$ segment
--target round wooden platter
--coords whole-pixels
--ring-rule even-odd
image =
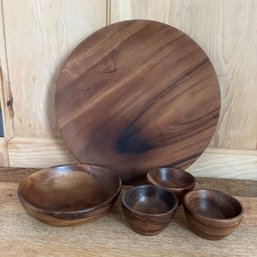
[[[135,179],[144,175],[149,168],[170,165],[185,168],[194,162],[202,153],[208,145],[214,133],[217,124],[220,111],[220,93],[218,81],[213,67],[209,59],[202,49],[186,34],[168,25],[156,21],[138,20],[130,20],[116,23],[100,29],[84,40],[71,54],[61,70],[57,84],[55,99],[55,107],[58,126],[66,144],[71,151],[80,162],[97,164],[105,166],[119,173],[123,180]]]

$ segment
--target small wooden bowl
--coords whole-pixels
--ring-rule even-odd
[[[147,174],[147,179],[149,183],[159,186],[165,189],[174,193],[178,199],[180,205],[183,201],[183,198],[186,193],[192,190],[195,186],[195,180],[194,176],[187,172],[181,169],[172,167],[161,167],[159,168],[151,169]]]
[[[125,216],[126,217],[131,228],[135,231],[141,234],[146,235],[154,235],[159,233],[168,225],[175,213],[176,209],[178,205],[178,202],[174,194],[168,191],[156,186],[150,185],[144,185],[132,188],[125,192],[122,196],[122,205]]]
[[[244,211],[243,207],[239,201],[233,197],[223,192],[218,191],[214,190],[196,190],[186,194],[183,201],[185,214],[188,222],[191,227],[193,232],[202,237],[211,240],[218,240],[223,238],[227,236],[234,231],[243,219]]]
[[[22,204],[29,213],[41,221],[51,225],[62,226],[77,225],[95,219],[100,216],[109,209],[117,198],[120,192],[122,184],[118,174],[104,168],[96,166],[84,164],[77,164],[79,165],[62,166],[41,170],[24,179],[20,184],[18,188],[18,196]]]

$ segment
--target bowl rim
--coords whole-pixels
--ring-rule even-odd
[[[235,221],[241,219],[244,215],[244,208],[240,201],[238,200],[233,196],[222,191],[214,189],[195,189],[197,190],[193,190],[185,194],[184,198],[183,199],[183,205],[190,214],[196,217],[207,220],[215,222],[224,223]],[[231,218],[221,218],[223,219],[216,218],[212,218],[208,216],[202,215],[191,210],[193,209],[189,208],[188,201],[187,203],[186,198],[189,196],[187,195],[194,194],[199,192],[201,191],[213,191],[211,192],[222,194],[226,196],[227,197],[231,198],[240,206],[241,210],[239,214]]]
[[[84,163],[83,164],[79,163],[79,164],[64,165],[60,165],[48,168],[41,169],[33,173],[25,178],[19,183],[17,191],[17,195],[19,199],[22,204],[23,205],[32,209],[39,212],[47,214],[56,215],[62,215],[60,214],[69,215],[82,214],[89,213],[96,210],[107,203],[112,201],[116,196],[118,196],[121,190],[122,186],[122,182],[120,177],[119,174],[109,169],[99,165]],[[51,170],[59,168],[68,168],[79,167],[86,168],[84,167],[89,167],[90,169],[94,167],[102,168],[113,174],[117,177],[118,181],[119,184],[117,189],[112,196],[107,199],[104,201],[96,205],[89,208],[85,208],[80,210],[72,211],[64,211],[66,210],[58,211],[56,210],[39,207],[38,207],[34,205],[23,197],[21,193],[20,187],[22,182],[31,176],[37,173],[42,172],[47,170]],[[73,171],[75,170],[71,170],[71,172]]]
[[[147,180],[154,185],[161,187],[167,190],[171,190],[173,191],[180,192],[180,191],[189,189],[194,188],[196,184],[196,180],[194,176],[190,173],[185,170],[181,169],[181,168],[166,166],[163,166],[159,167],[150,169],[147,173]],[[176,187],[178,188],[172,187],[166,187],[157,182],[152,178],[151,173],[157,170],[162,169],[160,168],[175,169],[176,169],[185,174],[193,179],[193,183],[190,184],[190,185],[183,187]]]
[[[146,185],[141,185],[129,188],[127,191],[123,192],[122,196],[121,197],[121,201],[123,206],[132,212],[137,214],[146,216],[151,217],[155,216],[156,217],[160,217],[165,216],[172,213],[177,210],[178,204],[178,200],[175,194],[167,190],[162,188],[155,185],[150,185],[144,184]],[[128,205],[125,200],[125,197],[127,193],[135,190],[137,190],[140,188],[155,188],[153,189],[164,191],[168,193],[169,194],[171,194],[175,202],[173,207],[167,211],[163,213],[151,213],[141,212],[136,210]]]

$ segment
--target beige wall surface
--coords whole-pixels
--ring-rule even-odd
[[[161,21],[171,25],[185,32],[197,42],[209,56],[216,70],[220,83],[222,99],[222,107],[219,125],[210,146],[205,152],[188,170],[199,176],[205,176],[250,179],[257,180],[257,0],[121,0],[0,0],[0,66],[1,106],[3,114],[5,137],[0,139],[0,166],[23,167],[46,167],[66,163],[77,162],[64,145],[57,128],[54,113],[53,101],[55,88],[55,82],[63,62],[79,42],[96,30],[104,26],[118,21],[130,19],[148,19]]]

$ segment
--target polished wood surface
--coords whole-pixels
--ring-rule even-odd
[[[256,69],[257,35],[256,31],[257,23],[257,1],[233,0],[220,1],[142,0],[102,0],[93,1],[89,0],[67,1],[57,0],[48,4],[40,0],[3,0],[0,9],[0,35],[0,48],[2,79],[0,81],[1,108],[3,113],[3,118],[5,137],[5,144],[0,139],[0,165],[14,167],[34,167],[41,168],[70,163],[72,155],[65,148],[60,139],[60,144],[54,144],[60,136],[56,125],[54,111],[54,99],[55,85],[59,70],[67,57],[78,43],[93,32],[107,24],[129,19],[146,19],[162,21],[181,30],[186,33],[202,47],[212,62],[218,75],[222,98],[222,108],[219,120],[219,126],[207,152],[194,167],[194,176],[246,179],[257,180],[257,135],[256,131],[257,123],[257,92],[256,88],[257,74]],[[52,149],[49,157],[48,146]],[[13,99],[12,106],[8,100]],[[47,165],[50,157],[51,165]]]
[[[121,189],[121,180],[117,174],[107,169],[92,165],[81,164],[70,166],[62,166],[41,170],[27,177],[19,184],[18,191],[18,196],[23,206],[30,214],[43,222],[51,225],[62,226],[77,225],[97,218],[109,210],[112,205],[117,198]]]
[[[65,142],[69,148],[81,162],[87,162],[105,166],[120,173],[123,180],[134,178],[146,173],[148,168],[170,165],[174,165],[186,168],[197,159],[208,145],[214,133],[218,120],[220,109],[220,92],[217,78],[213,66],[205,53],[191,38],[182,32],[168,25],[153,21],[133,20],[118,23],[108,26],[96,32],[83,41],[72,53],[61,70],[57,84],[55,99],[55,108],[58,125]]]
[[[121,200],[122,202],[123,211],[131,228],[135,231],[141,234],[146,235],[154,235],[158,234],[169,224],[175,213],[178,205],[177,199],[173,193],[167,191],[153,185],[144,185],[140,186],[134,187],[123,193]]]
[[[244,214],[244,208],[238,200],[231,196],[223,192],[215,190],[206,190],[196,190],[189,193],[185,196],[183,202],[185,214],[187,220],[190,225],[192,230],[198,235],[204,238],[212,240],[217,240],[222,239],[227,236],[235,230],[241,222],[243,218]]]
[[[101,256],[108,257],[118,257],[145,256],[149,257],[168,256],[186,257],[190,256],[195,257],[211,257],[215,256],[226,257],[250,257],[257,256],[256,240],[257,236],[257,181],[232,180],[203,178],[196,178],[196,188],[215,188],[224,191],[237,197],[243,205],[245,209],[245,216],[242,222],[236,231],[222,240],[208,242],[190,231],[188,224],[184,216],[184,212],[182,206],[179,207],[172,221],[163,232],[158,235],[151,237],[146,237],[134,232],[128,227],[127,222],[122,212],[120,201],[116,201],[112,209],[101,218],[89,223],[71,227],[53,227],[40,222],[29,215],[20,204],[16,194],[18,183],[29,174],[31,174],[36,170],[18,169],[6,169],[0,168],[0,207],[1,211],[0,218],[0,241],[1,257],[43,257],[47,256],[56,257],[77,257],[88,256],[97,257]]]
[[[147,176],[147,181],[152,184],[162,187],[174,193],[176,196],[180,205],[182,202],[185,194],[193,189],[195,185],[195,180],[194,176],[187,172],[183,170],[178,168],[166,167],[159,167],[161,168],[152,169],[148,171]]]

